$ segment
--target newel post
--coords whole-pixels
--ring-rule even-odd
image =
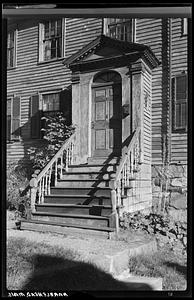
[[[32,178],[30,181],[31,193],[31,212],[35,212],[35,207],[36,199],[37,189],[38,183],[36,178]]]
[[[113,180],[111,180],[109,186],[111,189],[111,202],[112,206],[111,219],[110,218],[111,222],[111,226],[116,228],[116,234],[118,234],[119,230],[119,222],[117,208],[117,198],[115,185],[115,181]]]

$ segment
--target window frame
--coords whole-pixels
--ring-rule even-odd
[[[44,120],[42,120],[42,116],[43,118],[48,112],[48,116],[50,112],[52,113],[56,112],[56,113],[61,111],[60,108],[60,94],[62,90],[63,89],[56,89],[58,90],[54,90],[44,91],[39,94],[40,98],[39,97],[40,101],[39,104],[39,108],[41,112],[41,116],[40,119],[41,123],[40,130],[40,138],[43,139],[44,135],[44,133],[41,129],[45,128],[44,127],[43,122],[44,124]],[[59,94],[59,110],[47,111],[49,110],[45,111],[43,109],[43,99],[44,95],[51,95],[53,94]]]
[[[130,18],[125,21],[120,21],[113,23],[109,23],[109,20],[112,18],[105,18],[103,24],[103,33],[108,36],[111,37],[110,34],[109,30],[109,26],[116,26],[121,24],[121,25],[125,23],[129,23],[127,22],[131,21],[131,27],[132,31],[131,36],[132,34],[131,40],[127,42],[131,42],[135,43],[136,41],[136,18]],[[123,40],[121,41],[125,41],[127,40]],[[116,38],[117,40],[117,37]]]
[[[49,23],[53,21],[57,21],[61,20],[61,55],[60,57],[56,57],[45,60],[44,43],[45,24],[45,22],[40,22],[39,25],[39,52],[38,63],[48,63],[54,61],[60,60],[65,58],[65,49],[66,43],[65,45],[66,31],[66,18],[56,18],[58,19],[48,20]]]
[[[17,65],[17,42],[18,30],[16,29],[10,29],[9,31],[8,29],[7,36],[7,70],[14,69]],[[10,63],[8,66],[8,52],[10,48],[8,48],[8,37],[11,32],[13,32],[14,36],[13,51],[13,66],[10,66]]]
[[[176,76],[172,77],[172,132],[175,133],[185,133],[187,132],[188,122],[187,116],[188,114],[188,75],[185,73],[181,74],[177,74]],[[176,89],[177,83],[177,78],[181,78],[179,77],[185,77],[186,83],[186,98],[181,100],[182,101],[177,104],[184,104],[185,102],[185,126],[178,126],[176,125],[177,117],[177,109],[176,111],[177,100],[176,93],[177,93]],[[178,100],[180,101],[180,99]]]
[[[182,36],[187,36],[188,34],[188,18],[182,18]]]

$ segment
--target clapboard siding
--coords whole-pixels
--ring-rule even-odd
[[[31,134],[31,129],[29,113],[31,95],[37,92],[41,92],[49,90],[61,90],[67,88],[71,83],[71,72],[63,64],[63,60],[64,58],[47,62],[39,63],[39,25],[38,27],[39,20],[30,20],[27,22],[21,22],[21,24],[17,24],[17,67],[7,71],[7,95],[16,95],[21,97],[21,133],[23,142],[19,143],[16,148],[13,149],[13,144],[8,146],[9,149],[8,154],[13,159],[21,156],[25,151],[21,149],[26,148],[26,142],[28,145]],[[86,44],[93,40],[98,35],[101,33],[102,23],[102,19],[85,19],[81,18],[79,19],[66,19],[65,42],[65,57],[69,56],[76,52]]]
[[[175,18],[177,19],[172,19],[172,57],[171,61],[172,67],[172,77],[177,75],[181,73],[183,71],[187,71],[188,67],[188,63],[187,59],[188,55],[187,44],[187,36],[182,36],[181,27],[182,26],[181,22],[181,18]],[[184,162],[184,164],[187,160],[187,134],[173,133],[172,132],[171,145],[171,161],[174,162]]]
[[[63,65],[63,58],[53,61],[43,63],[39,63],[39,38],[38,19],[22,22],[16,25],[18,29],[17,38],[17,67],[7,72],[7,92],[8,96],[16,95],[21,97],[21,116],[22,138],[25,140],[30,138],[30,121],[29,116],[30,96],[37,92],[51,90],[64,89],[71,84],[71,71]],[[147,90],[148,94],[151,87],[150,95],[152,99],[152,105],[144,114],[144,125],[145,158],[149,160],[150,155],[148,154],[150,145],[152,146],[152,164],[162,163],[162,153],[163,149],[162,144],[162,138],[164,125],[168,125],[168,120],[167,115],[165,120],[165,115],[167,112],[165,106],[165,95],[164,90],[168,90],[168,83],[162,84],[166,79],[169,57],[167,57],[168,51],[168,38],[165,32],[166,21],[163,19],[146,18],[148,19],[136,19],[136,42],[148,45],[162,64],[152,71],[152,80],[147,73],[144,79],[144,97]],[[102,33],[102,18],[66,18],[65,27],[65,58],[69,57]],[[171,59],[172,77],[187,69],[187,36],[182,36],[181,27],[181,18],[176,18],[172,20],[172,48]],[[171,156],[172,162],[182,161],[186,161],[187,143],[187,138],[186,134],[171,133]],[[152,134],[152,143],[149,142],[151,132]],[[151,119],[149,110],[151,108]]]

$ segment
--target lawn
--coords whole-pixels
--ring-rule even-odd
[[[29,290],[33,289],[46,290],[50,287],[51,290],[61,290],[60,287],[63,286],[64,291],[71,290],[124,290],[127,288],[110,275],[105,273],[88,263],[82,261],[79,253],[75,251],[65,249],[58,246],[51,246],[45,243],[28,241],[24,238],[9,237],[7,244],[7,286],[8,290],[26,289]],[[133,258],[129,261],[129,267],[131,272],[136,275],[156,277],[162,277],[164,290],[186,290],[186,257],[180,254],[176,256],[167,246],[151,256],[140,256]]]
[[[171,250],[169,246],[166,245],[160,248],[159,248],[158,252],[154,254],[149,256],[141,255],[134,257],[130,259],[129,264],[130,272],[137,276],[158,277],[163,277],[163,290],[167,291],[170,290],[178,291],[182,291],[186,290],[187,286],[187,262],[186,255],[179,252],[175,250]]]

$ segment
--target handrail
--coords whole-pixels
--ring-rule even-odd
[[[116,185],[115,185],[117,181],[118,181],[124,166],[128,158],[128,156],[131,150],[133,149],[134,145],[137,141],[137,137],[139,136],[140,132],[140,127],[137,127],[131,140],[130,143],[122,157],[121,162],[120,160],[119,166],[116,172],[115,177],[112,181],[112,182],[111,186],[116,187]]]
[[[128,147],[125,147],[123,153],[120,163],[115,175],[114,179],[110,180],[109,186],[111,190],[112,215],[114,216],[116,225],[116,232],[120,231],[119,230],[119,210],[117,211],[122,205],[122,196],[124,196],[125,192],[125,188],[131,188],[132,186],[131,180],[135,180],[135,174],[138,170],[138,165],[140,162],[141,152],[140,154],[141,149],[140,144],[141,146],[140,133],[141,135],[140,127],[137,127],[137,128],[133,134],[132,138]]]
[[[75,133],[73,133],[68,140],[66,140],[62,146],[56,153],[53,158],[52,158],[38,175],[36,179],[37,181],[38,182],[42,177],[49,169],[53,164],[56,160],[56,159],[60,157],[63,152],[68,146],[71,143],[75,136]]]
[[[37,191],[38,193],[38,203],[43,203],[44,201],[44,196],[46,195],[50,195],[51,184],[52,178],[55,186],[57,185],[58,177],[62,178],[63,173],[63,169],[65,169],[67,173],[68,172],[68,168],[70,164],[73,164],[74,156],[74,149],[76,138],[76,132],[74,132],[69,139],[64,142],[64,143],[54,156],[47,164],[39,174],[37,176],[37,172],[36,172],[31,176],[34,177],[30,180],[31,194],[31,210],[34,211],[35,209],[35,205],[37,197]],[[59,173],[58,171],[59,168]]]
[[[125,164],[127,159],[127,155],[129,154],[132,149],[134,145],[137,140],[137,138],[140,132],[140,127],[138,127],[134,133],[134,134],[131,141],[130,142],[129,147],[128,145],[127,150],[124,154],[120,162],[118,169],[117,169],[114,181],[116,182],[118,180],[121,173]]]

